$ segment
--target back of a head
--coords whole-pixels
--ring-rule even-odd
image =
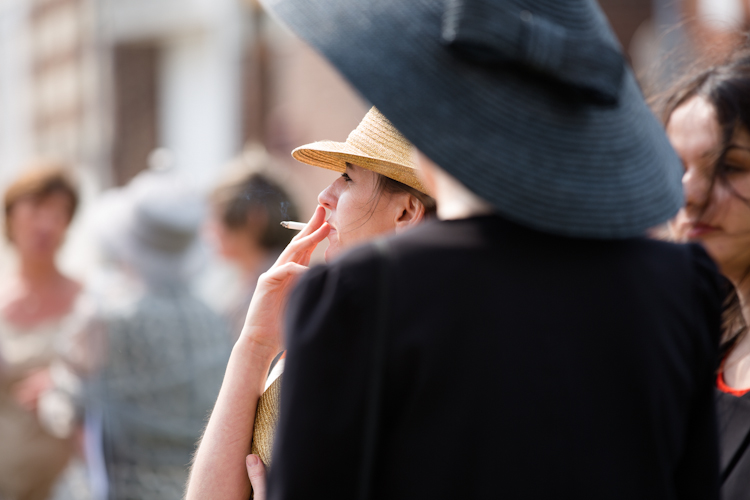
[[[234,165],[230,173],[213,191],[210,197],[210,201],[221,224],[230,231],[243,231],[256,240],[257,245],[266,250],[282,250],[295,234],[279,225],[284,220],[298,220],[298,210],[292,198],[281,185],[283,181],[276,179],[280,177],[274,170],[273,159],[263,151],[256,149],[245,153]]]

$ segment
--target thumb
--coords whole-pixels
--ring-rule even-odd
[[[266,480],[265,467],[260,458],[256,455],[251,454],[246,457],[246,466],[249,479],[253,489],[254,500],[266,500]]]
[[[262,275],[262,278],[270,284],[280,284],[291,278],[295,278],[305,273],[309,268],[305,266],[294,262],[289,262],[271,269]]]

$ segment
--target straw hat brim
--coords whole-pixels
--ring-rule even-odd
[[[296,148],[292,153],[293,157],[300,162],[342,173],[346,171],[346,164],[350,163],[367,169],[407,185],[425,194],[429,194],[417,175],[416,169],[412,167],[369,155],[346,143],[331,141],[320,141]]]

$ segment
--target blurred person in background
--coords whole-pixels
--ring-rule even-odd
[[[411,145],[376,108],[372,108],[345,142],[322,141],[299,147],[291,154],[301,162],[339,172],[341,176],[318,195],[318,208],[307,225],[284,250],[270,270],[260,276],[240,337],[233,349],[220,394],[195,458],[187,493],[187,499],[216,498],[246,500],[250,492],[250,474],[257,498],[265,498],[265,466],[270,464],[281,387],[284,359],[278,361],[269,375],[269,366],[283,348],[282,320],[289,292],[299,276],[306,272],[313,249],[326,238],[330,241],[324,257],[328,262],[348,249],[383,235],[407,231],[434,215],[437,207],[416,174]],[[326,222],[326,210],[331,212]]]
[[[32,163],[8,188],[4,197],[6,237],[18,255],[18,270],[2,282],[0,293],[0,498],[14,500],[41,500],[47,498],[55,480],[64,469],[75,449],[71,435],[59,436],[44,426],[38,415],[40,396],[51,387],[50,365],[56,357],[56,346],[65,323],[73,309],[82,286],[63,274],[56,265],[56,257],[78,205],[78,192],[66,165],[45,161]]]
[[[722,496],[725,500],[750,500],[750,336],[747,329],[750,324],[750,47],[746,46],[735,53],[728,61],[689,74],[664,96],[661,112],[670,139],[684,166],[683,184],[685,195],[685,206],[670,225],[677,240],[701,242],[728,280],[721,359],[716,381],[719,425]]]
[[[97,231],[104,255],[115,268],[98,286],[92,286],[81,301],[79,328],[66,342],[65,357],[68,368],[83,380],[88,458],[91,469],[94,499],[178,500],[182,498],[190,461],[200,434],[218,393],[230,349],[229,335],[221,318],[190,292],[189,284],[194,272],[202,265],[205,253],[197,237],[205,212],[204,202],[174,173],[146,171],[140,174],[126,187],[106,192],[95,209],[98,218]]]
[[[272,159],[265,151],[256,147],[245,152],[229,174],[213,191],[210,197],[211,211],[211,229],[219,254],[238,269],[242,286],[239,296],[235,298],[226,313],[233,341],[238,338],[246,317],[248,308],[260,274],[268,270],[294,236],[294,232],[282,227],[280,223],[286,220],[297,220],[299,216],[296,206],[287,192],[274,177]]]

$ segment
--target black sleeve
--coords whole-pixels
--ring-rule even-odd
[[[723,293],[717,268],[700,245],[689,245],[695,276],[696,295],[694,311],[696,316],[694,325],[697,342],[694,369],[696,381],[696,392],[693,398],[691,416],[688,429],[687,444],[683,457],[675,473],[675,482],[679,499],[718,499],[719,483],[718,447],[714,389],[721,328],[721,308],[723,300]]]
[[[301,280],[290,299],[287,316],[287,353],[273,463],[269,475],[269,498],[274,500],[287,499],[307,499],[323,492],[328,499],[348,499],[355,498],[364,431],[363,421],[370,357],[369,348],[373,336],[376,263],[364,253],[364,259],[347,259],[348,265],[340,264],[312,269]]]

